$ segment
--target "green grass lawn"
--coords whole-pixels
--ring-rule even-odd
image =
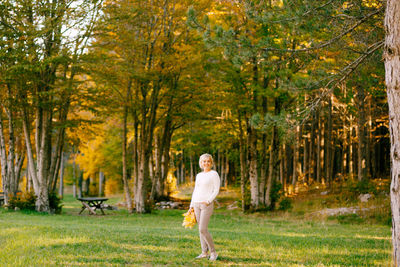
[[[242,215],[239,211],[216,210],[212,218],[209,229],[214,238],[219,258],[214,264],[205,259],[193,259],[201,252],[197,229],[185,229],[181,226],[183,210],[165,210],[143,215],[135,214],[129,215],[125,210],[115,211],[106,211],[106,216],[89,216],[87,212],[79,216],[80,203],[67,195],[62,215],[47,215],[23,212],[10,212],[0,208],[0,266],[151,266],[158,265],[181,266],[206,266],[210,265],[227,266],[391,266],[391,234],[389,226],[366,224],[344,225],[331,221],[323,222],[279,218],[260,214]],[[114,198],[108,203],[116,203],[120,199]]]

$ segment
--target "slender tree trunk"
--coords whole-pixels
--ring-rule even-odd
[[[299,158],[300,160],[300,146],[301,128],[299,124],[297,127],[296,125],[296,139],[294,147],[293,156],[293,172],[292,185],[295,186],[298,181],[299,177],[301,174],[301,164]]]
[[[309,146],[309,155],[308,159],[309,159],[308,163],[309,177],[308,183],[311,184],[312,181],[316,181],[315,162],[315,150],[316,152],[315,145],[316,142],[315,137],[315,132],[316,118],[315,113],[313,113],[311,121],[310,139]]]
[[[154,140],[154,174],[151,191],[150,196],[150,202],[154,202],[155,199],[159,197],[157,189],[161,186],[159,186],[161,177],[161,150],[162,148],[160,147],[161,143],[160,138],[158,134],[156,134]]]
[[[280,183],[282,184],[284,191],[285,189],[285,185],[284,183],[286,175],[285,168],[285,160],[286,162],[285,155],[285,144],[281,144],[283,145],[279,146],[279,158],[280,164],[279,162],[280,174]]]
[[[325,150],[325,176],[327,184],[331,184],[332,180],[332,163],[333,155],[332,150],[333,152],[332,123],[332,96],[328,98],[327,115],[326,125],[325,130],[326,141]]]
[[[224,177],[225,175],[224,182],[223,186],[224,186],[226,189],[228,185],[228,181],[229,167],[229,162],[228,151],[226,151],[225,158],[225,165],[224,169],[225,169]]]
[[[349,148],[348,161],[349,175],[352,179],[354,175],[354,171],[353,154],[354,153],[353,150],[354,147],[353,142],[353,117],[354,116],[350,115],[350,119],[349,136],[348,138],[349,142]]]
[[[304,174],[303,182],[307,183],[309,179],[309,174],[308,157],[308,146],[309,148],[308,141],[308,136],[305,136],[303,140],[303,176]]]
[[[62,153],[61,160],[60,172],[59,189],[59,195],[62,199],[63,198],[64,192],[64,162],[65,160],[64,153]]]
[[[357,129],[358,141],[358,178],[359,181],[367,179],[367,167],[366,144],[365,127],[366,119],[364,103],[365,101],[365,92],[363,86],[358,86],[357,99],[358,105],[358,117],[357,119],[358,125]]]
[[[316,163],[316,180],[319,184],[321,181],[321,155],[322,151],[321,146],[321,124],[320,111],[318,111],[317,116],[316,115],[318,125],[317,140],[317,147],[316,154],[317,158]]]
[[[129,213],[132,213],[133,210],[131,193],[130,191],[128,179],[127,164],[127,124],[128,110],[128,106],[125,104],[123,111],[123,123],[122,144],[122,168],[123,173],[122,178],[124,187],[125,199],[127,207]],[[131,87],[132,82],[130,82],[128,87],[127,94],[127,99],[130,99],[130,95]]]
[[[73,168],[73,197],[76,198],[77,198],[77,190],[76,185],[77,181],[76,168],[76,153],[74,149],[73,150],[74,155]]]
[[[241,117],[240,111],[238,111],[239,141],[240,166],[240,170],[241,178],[240,182],[241,186],[241,206],[243,213],[246,209],[245,195],[246,193],[245,189],[245,185],[247,178],[247,171],[246,154],[244,136],[244,132]]]
[[[276,152],[277,143],[276,140],[276,134],[277,130],[275,125],[272,130],[271,145],[270,150],[269,161],[268,174],[268,178],[266,186],[265,199],[265,205],[270,208],[271,202],[270,195],[272,187],[274,176],[273,178],[274,171]]]
[[[368,127],[367,134],[368,132],[367,152],[367,159],[369,174],[371,178],[375,178],[376,176],[376,166],[375,162],[376,158],[376,152],[374,148],[374,137],[372,131],[373,127],[372,112],[372,96],[370,95],[368,100],[369,104],[368,121]]]
[[[384,58],[385,60],[385,80],[387,88],[389,111],[389,124],[391,144],[391,177],[392,177],[390,189],[392,216],[392,232],[393,258],[394,266],[400,266],[400,32],[399,28],[400,22],[400,2],[395,0],[387,0],[385,19],[385,26],[386,32]]]
[[[191,152],[189,157],[190,163],[190,182],[192,182],[193,183],[195,179],[194,178],[194,171],[193,156]]]
[[[101,170],[99,173],[99,195],[100,197],[105,195],[104,194],[104,192],[103,194],[104,190],[103,187],[105,179],[104,173]]]
[[[259,186],[258,182],[257,161],[257,137],[256,130],[249,125],[248,127],[249,145],[248,143],[249,151],[249,177],[250,183],[251,203],[251,207],[256,210],[259,206],[259,191],[258,186]]]

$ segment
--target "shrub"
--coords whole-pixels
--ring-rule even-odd
[[[9,204],[8,204],[10,209],[15,209],[16,207],[22,210],[35,210],[35,205],[36,197],[34,193],[35,192],[26,192],[24,193],[18,193],[17,195],[13,196],[11,196],[9,200]]]
[[[375,184],[370,181],[366,179],[365,180],[359,181],[355,183],[353,182],[349,182],[349,188],[348,190],[352,193],[356,195],[362,194],[366,194],[368,193],[376,195],[377,194],[377,190]]]
[[[61,214],[63,204],[62,206],[61,202],[62,202],[60,197],[54,192],[53,192],[49,194],[49,203],[51,212],[55,213],[56,214]]]
[[[293,208],[292,201],[290,198],[286,197],[282,199],[279,204],[279,210],[284,211],[289,210]]]
[[[281,183],[275,180],[274,181],[271,188],[270,195],[270,199],[271,203],[269,208],[271,211],[276,209],[275,208],[276,204],[282,195],[283,193],[282,188],[283,188]]]
[[[364,219],[357,214],[346,214],[344,215],[340,215],[336,216],[336,218],[340,224],[359,224],[365,221],[364,220]]]

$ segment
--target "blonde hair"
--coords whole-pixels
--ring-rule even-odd
[[[206,153],[204,154],[202,154],[199,159],[199,163],[200,169],[204,170],[203,169],[202,163],[201,163],[203,159],[208,158],[211,160],[211,168],[213,167],[214,163],[213,158],[210,154]]]

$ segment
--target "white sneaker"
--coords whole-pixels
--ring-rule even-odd
[[[207,258],[208,258],[208,254],[206,253],[202,253],[196,257],[196,259]]]
[[[210,256],[209,260],[212,261],[213,261],[217,260],[218,256],[218,254],[214,252],[215,253],[211,253]]]

